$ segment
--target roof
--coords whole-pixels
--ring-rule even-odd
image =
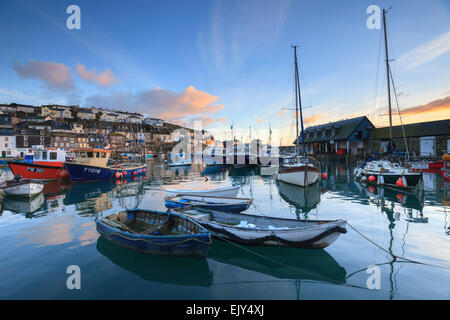
[[[305,134],[305,142],[316,142],[334,140],[347,140],[355,129],[356,129],[365,118],[371,123],[366,116],[356,117],[358,118],[347,119],[320,125],[314,126],[309,127],[304,130]],[[313,133],[314,131],[318,131],[317,137],[312,136],[308,138],[306,133]],[[335,134],[333,137],[331,128],[335,128]],[[325,135],[322,134],[325,129]],[[296,144],[296,140],[292,143]],[[301,140],[301,134],[300,137]]]
[[[450,118],[445,120],[441,120],[409,124],[403,126],[405,132],[405,136],[410,137],[432,136],[443,135],[450,135]],[[376,128],[372,133],[370,139],[390,139],[390,132],[389,127],[384,127],[382,128]],[[403,136],[402,128],[399,124],[399,126],[392,126],[392,138],[402,138]]]

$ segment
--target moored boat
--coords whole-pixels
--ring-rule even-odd
[[[238,193],[240,187],[238,186],[233,186],[229,187],[226,187],[210,189],[192,189],[188,190],[184,189],[165,189],[166,195],[167,196],[186,195],[184,194],[193,195],[213,196],[222,197],[236,197]]]
[[[80,148],[74,150],[75,158],[67,161],[64,164],[69,173],[70,177],[73,182],[82,182],[95,181],[108,180],[114,177],[118,178],[128,176],[135,176],[143,174],[146,172],[146,165],[142,164],[127,163],[123,164],[108,165],[108,161],[110,157],[111,151],[102,149],[92,148]]]
[[[172,256],[205,257],[207,255],[211,241],[211,235],[207,230],[190,218],[184,215],[173,212],[163,212],[148,210],[134,209],[111,215],[102,219],[97,220],[97,231],[105,238],[112,242],[127,248],[149,254]]]
[[[66,159],[66,154],[65,150],[57,148],[44,148],[41,146],[33,149],[33,159],[31,162],[25,161],[16,161],[8,160],[7,162],[9,167],[15,176],[19,175],[25,179],[46,180],[52,180],[67,179],[69,178],[69,174],[64,166],[64,162]]]
[[[252,203],[252,199],[246,198],[215,197],[213,196],[189,195],[180,195],[178,196],[173,196],[165,197],[165,206],[170,209],[177,208],[183,208],[187,206],[191,206],[195,208],[199,208],[215,210],[229,212],[241,212],[248,209]]]
[[[282,246],[303,248],[320,249],[327,247],[337,239],[339,235],[346,232],[346,221],[342,220],[297,220],[262,216],[240,213],[227,213],[218,211],[208,210],[192,209],[188,210],[178,209],[177,211],[191,217],[201,225],[211,232],[214,237],[237,243],[246,245],[269,246]]]
[[[29,197],[37,194],[42,192],[44,185],[38,182],[28,179],[21,179],[19,177],[12,180],[4,181],[0,186],[4,193],[8,195],[17,196]]]

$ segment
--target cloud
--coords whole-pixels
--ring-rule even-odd
[[[71,76],[70,68],[61,63],[31,60],[22,66],[15,62],[13,67],[20,77],[26,79],[37,79],[42,81],[50,88],[55,88],[63,90],[71,90],[75,88],[73,80]]]
[[[98,75],[97,76],[96,70],[91,70],[93,71],[86,70],[86,67],[82,64],[78,63],[76,68],[77,74],[86,81],[89,82],[95,82],[100,85],[103,86],[108,86],[113,85],[116,81],[116,79],[113,73],[110,69],[107,69]]]
[[[397,61],[398,64],[402,69],[407,70],[414,68],[430,61],[450,51],[450,30],[449,30],[430,41],[418,47],[411,50],[398,58]]]
[[[314,123],[318,121],[326,116],[326,114],[316,114],[309,117],[304,118],[303,121],[306,124]]]
[[[426,104],[413,107],[407,108],[401,111],[402,116],[403,115],[414,115],[422,113],[426,113],[442,111],[448,111],[450,115],[450,96],[441,99],[437,99],[430,102]]]
[[[146,90],[135,93],[118,93],[111,95],[104,95],[98,94],[90,96],[85,99],[85,104],[95,106],[120,110],[128,110],[134,112],[138,112],[172,121],[185,121],[201,115],[206,123],[210,124],[212,120],[207,120],[218,111],[224,109],[224,106],[216,103],[219,99],[219,97],[197,89],[193,86],[189,86],[180,93],[158,87],[153,89]]]

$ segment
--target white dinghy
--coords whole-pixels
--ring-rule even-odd
[[[30,197],[39,193],[42,192],[44,185],[40,183],[33,180],[16,178],[13,180],[9,180],[0,185],[0,187],[6,195],[19,196]]]
[[[209,189],[186,190],[180,189],[165,189],[166,195],[166,196],[187,195],[211,196],[220,197],[236,197],[238,193],[240,187],[238,186],[230,186],[232,187],[228,187]]]

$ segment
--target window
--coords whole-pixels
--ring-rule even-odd
[[[40,139],[41,142],[43,142],[45,138],[44,136],[41,136]]]
[[[26,139],[24,142],[24,146],[28,146],[28,141]]]
[[[102,153],[102,158],[106,158],[106,153]]]
[[[80,157],[85,158],[86,156],[86,152],[80,152]]]
[[[94,153],[96,154],[96,158],[100,158],[100,153],[98,152]]]
[[[54,147],[58,147],[58,143],[56,141],[54,144]]]
[[[26,134],[26,130],[21,130],[21,134],[24,135]]]
[[[87,157],[92,158],[94,157],[94,153],[91,151],[89,152],[87,152]]]
[[[57,158],[57,153],[55,152],[50,152],[50,160],[56,160]]]
[[[8,141],[8,137],[5,137],[5,141]]]
[[[28,140],[28,136],[24,136],[24,141],[27,141]]]
[[[44,151],[42,153],[42,160],[46,160],[47,158],[47,153],[48,152]]]
[[[44,135],[44,130],[41,130],[40,133],[40,135]]]

